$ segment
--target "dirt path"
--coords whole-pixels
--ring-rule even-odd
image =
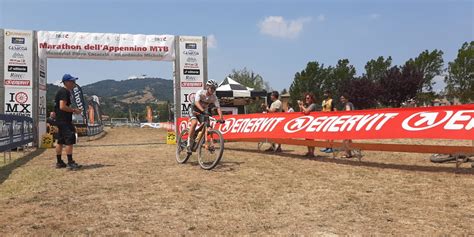
[[[75,150],[75,159],[86,167],[78,172],[54,169],[54,151],[50,149],[21,159],[12,165],[0,167],[0,235],[49,235],[54,234],[93,235],[144,235],[148,234],[167,235],[211,235],[314,234],[318,235],[341,234],[474,234],[474,172],[464,164],[460,173],[454,173],[453,164],[435,165],[430,163],[425,155],[397,153],[367,153],[364,162],[336,160],[329,158],[301,159],[305,147],[284,146],[285,155],[275,155],[256,151],[256,143],[228,143],[222,164],[212,172],[201,170],[193,157],[189,164],[179,165],[174,160],[174,146],[165,145],[165,132],[152,129],[110,128],[106,136],[96,141],[80,141]]]

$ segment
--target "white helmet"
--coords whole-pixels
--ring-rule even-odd
[[[217,88],[218,86],[217,82],[211,79],[207,81],[206,85],[209,87]]]

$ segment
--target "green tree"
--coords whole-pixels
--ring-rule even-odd
[[[458,51],[457,58],[453,62],[449,62],[448,70],[448,74],[445,78],[446,88],[448,98],[458,98],[463,103],[468,103],[474,101],[474,40],[469,43],[465,42],[462,46]]]
[[[416,97],[418,102],[423,102],[429,104],[436,97],[436,93],[433,92],[433,86],[436,82],[433,82],[434,77],[442,74],[444,62],[443,57],[443,52],[440,50],[434,50],[430,52],[426,50],[421,53],[414,59],[409,59],[405,64],[410,64],[419,72],[423,75],[423,79],[422,84],[418,89],[417,95]]]
[[[269,88],[269,84],[264,81],[262,76],[246,68],[244,68],[239,70],[233,69],[232,72],[227,76],[229,77],[245,86],[253,88],[256,90],[265,90],[269,91],[271,88]]]
[[[366,72],[363,76],[368,79],[374,82],[379,82],[384,76],[391,66],[392,60],[391,56],[390,56],[386,59],[385,60],[383,56],[379,56],[376,60],[373,59],[368,62],[367,63],[365,67]]]
[[[329,75],[326,79],[324,84],[323,89],[328,90],[333,94],[334,98],[336,98],[343,94],[347,94],[351,88],[350,87],[351,81],[354,80],[356,73],[355,66],[351,65],[348,59],[343,59],[338,61],[336,67],[328,67]]]
[[[315,61],[312,61],[307,64],[305,69],[300,72],[296,73],[293,81],[289,89],[290,95],[290,103],[295,109],[297,104],[297,100],[301,100],[306,92],[312,92],[315,96],[317,101],[321,101],[322,97],[323,86],[327,79],[329,75],[329,70],[322,65]]]
[[[442,74],[443,70],[444,61],[442,57],[444,52],[440,50],[434,50],[430,52],[426,50],[419,54],[419,56],[414,59],[409,59],[407,63],[412,64],[415,68],[417,70],[423,74],[423,85],[421,89],[426,92],[431,92],[434,84],[433,79],[436,76]]]

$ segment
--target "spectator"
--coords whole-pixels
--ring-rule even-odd
[[[292,113],[290,112],[295,112],[293,108],[290,106],[288,106],[288,108],[287,112]]]
[[[72,117],[73,113],[77,114],[81,114],[82,110],[75,108],[70,107],[71,105],[71,91],[76,86],[75,80],[79,79],[68,74],[65,74],[62,79],[64,87],[58,90],[55,97],[55,107],[54,107],[56,118],[56,124],[58,128],[58,140],[56,148],[56,155],[57,159],[56,168],[62,168],[69,167],[72,171],[82,167],[73,160],[73,146],[76,142],[76,133],[74,125],[72,123]],[[65,146],[67,156],[68,164],[67,164],[61,159],[62,151],[63,146]]]
[[[351,111],[355,109],[353,104],[349,101],[349,99],[347,95],[342,95],[340,98],[340,100],[343,105],[343,110],[346,111]],[[348,139],[344,140],[343,141],[343,145],[345,149],[345,155],[341,158],[351,158],[352,156],[350,148],[350,144],[352,143],[352,140]]]
[[[50,114],[48,118],[46,120],[47,125],[46,128],[47,128],[46,132],[52,134],[53,136],[53,144],[57,137],[57,133],[56,120],[56,116],[55,112],[50,112]]]
[[[265,108],[268,113],[272,113],[281,112],[283,111],[282,107],[282,103],[279,99],[279,95],[278,91],[274,91],[271,93],[271,97],[272,103],[269,108]],[[272,143],[272,146],[266,150],[264,151],[271,151],[278,152],[282,152],[281,145],[282,144],[278,144]],[[277,145],[276,149],[275,146],[275,145]]]
[[[307,115],[311,112],[316,111],[317,106],[315,103],[315,98],[313,94],[311,93],[306,93],[305,95],[304,102],[298,100],[298,103],[300,111]],[[308,152],[304,155],[307,157],[314,157],[314,153],[315,147],[307,146]]]
[[[323,112],[327,112],[336,111],[332,97],[331,99],[331,94],[329,90],[325,90],[324,93],[324,98],[325,98],[322,103],[322,110]],[[332,153],[334,149],[330,148],[330,147],[319,150],[322,152],[328,153]],[[331,142],[331,140],[328,140],[328,142]]]

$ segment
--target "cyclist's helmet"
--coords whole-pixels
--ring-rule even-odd
[[[212,88],[216,89],[218,86],[217,82],[211,79],[209,80],[208,80],[206,84],[208,87],[212,87]]]

